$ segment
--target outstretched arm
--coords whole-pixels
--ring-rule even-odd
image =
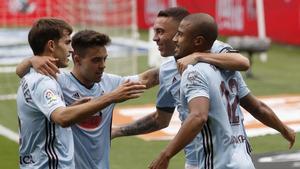
[[[194,97],[189,103],[189,110],[190,114],[189,114],[187,119],[185,120],[180,129],[175,137],[160,154],[150,165],[149,168],[152,169],[166,169],[168,168],[169,160],[181,150],[196,137],[196,136],[201,130],[206,122],[208,118],[209,102],[208,98],[204,97]]]
[[[139,78],[143,85],[144,83],[148,89],[149,88],[150,88],[155,86],[159,84],[159,69],[157,68],[153,68],[148,70],[147,70],[144,72],[140,74],[139,73]]]
[[[196,52],[192,54],[177,60],[178,68],[180,72],[183,72],[186,68],[188,64],[195,64],[198,62],[204,62],[212,64],[216,66],[224,69],[231,70],[244,71],[249,69],[250,65],[248,58],[247,58],[239,53],[204,53]]]
[[[29,72],[30,68],[31,67],[32,67],[38,72],[45,75],[54,77],[54,78],[56,77],[56,73],[60,72],[59,71],[58,67],[54,63],[58,60],[56,59],[51,57],[45,56],[32,56],[32,57],[25,59],[19,64],[17,65],[16,70],[16,74],[21,78]]]
[[[117,127],[112,129],[112,136],[111,134],[112,139],[118,137],[125,136],[129,136],[143,134],[150,133],[156,131],[157,131],[166,127],[169,125],[173,112],[168,112],[161,110],[157,109],[156,112],[154,112],[132,123],[125,125],[121,127]]]
[[[84,119],[92,115],[102,109],[113,103],[117,103],[122,102],[129,99],[133,99],[138,97],[142,94],[145,89],[145,85],[141,85],[140,83],[133,82],[129,82],[127,81],[118,87],[118,88],[111,92],[107,94],[105,94],[100,97],[98,97],[89,101],[88,99],[82,101],[87,103],[85,103],[77,105],[73,105],[68,107],[62,107],[58,108],[52,112],[51,117],[52,120],[63,127],[68,127],[73,124],[79,122]]]
[[[265,125],[274,129],[281,133],[281,134],[290,144],[289,148],[291,148],[293,145],[295,141],[295,132],[294,130],[290,128],[281,121],[272,110],[270,107],[269,107],[264,103],[259,100],[254,96],[250,94],[246,95],[248,96],[243,97],[240,101],[241,106],[246,110],[254,117]]]

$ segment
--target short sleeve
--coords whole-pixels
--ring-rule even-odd
[[[211,49],[211,53],[232,53],[230,52],[234,51],[232,47],[228,44],[221,41],[216,40],[213,44],[213,45]]]
[[[197,97],[201,97],[201,96],[209,98],[209,91],[208,82],[207,78],[202,72],[190,67],[183,73],[181,84],[181,90],[185,96],[185,98],[188,102],[194,98]]]
[[[176,103],[175,100],[170,92],[166,89],[165,85],[161,84],[157,95],[156,106],[157,108],[162,109],[174,109],[176,107],[175,104]]]
[[[158,109],[169,110],[174,110],[176,106],[176,102],[172,94],[168,91],[166,86],[166,82],[163,78],[164,76],[163,69],[160,69],[159,78],[159,90],[157,95],[156,106]],[[173,114],[173,111],[172,112]]]
[[[245,82],[243,79],[243,78],[240,72],[236,72],[236,75],[239,88],[239,97],[242,98],[249,94],[250,92],[250,91]]]
[[[59,87],[59,86],[56,81],[50,78],[43,78],[43,79],[39,81],[34,85],[36,85],[32,93],[33,100],[36,105],[41,112],[47,117],[50,122],[51,118],[51,113],[56,109],[60,107],[65,107],[65,104],[63,100],[62,99],[61,90]]]
[[[138,75],[134,75],[132,76],[128,76],[122,77],[121,82],[122,83],[123,83],[127,80],[134,82],[138,82],[139,80],[139,76]]]

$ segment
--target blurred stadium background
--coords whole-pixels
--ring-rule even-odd
[[[299,72],[300,54],[300,41],[299,37],[300,27],[300,0],[275,0],[271,1],[255,0],[207,0],[203,1],[195,0],[66,0],[1,0],[0,7],[0,169],[13,169],[18,168],[18,135],[15,95],[19,82],[14,72],[16,64],[26,57],[33,55],[27,43],[28,29],[35,19],[42,17],[56,17],[63,18],[74,26],[75,31],[88,28],[109,34],[112,38],[112,43],[109,47],[109,56],[107,68],[107,72],[125,75],[141,72],[150,67],[159,65],[161,61],[157,49],[151,40],[151,26],[159,10],[173,6],[182,6],[193,12],[206,12],[214,16],[218,23],[222,41],[226,41],[229,36],[267,38],[271,39],[271,44],[265,52],[269,58],[259,57],[261,52],[254,51],[253,64],[253,78],[246,78],[247,83],[254,94],[262,98],[298,98],[300,94],[300,76]],[[128,137],[112,140],[111,165],[112,169],[130,168],[135,169],[145,168],[168,142],[164,140],[148,141],[135,137]],[[255,156],[262,156],[262,153],[279,153],[287,150],[287,142],[276,133],[251,138],[251,142]],[[139,99],[120,104],[117,108],[118,112],[123,109],[138,107],[153,107],[157,90],[155,88],[148,91]],[[299,99],[285,101],[294,108],[286,107],[286,114],[293,113],[293,117],[285,116],[284,108],[279,115],[295,129],[299,129],[300,107]],[[184,161],[182,152],[171,161],[170,168],[175,169],[183,168]],[[287,152],[295,152],[300,149],[300,144],[297,140],[294,148]],[[299,167],[300,155],[298,154],[293,166]],[[276,100],[270,104],[272,108],[276,108],[276,104],[284,102]],[[249,54],[246,50],[245,57]]]

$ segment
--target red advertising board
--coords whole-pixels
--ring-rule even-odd
[[[195,12],[206,12],[214,16],[218,24],[220,34],[225,35],[257,35],[257,22],[256,5],[255,0],[211,0],[207,1],[191,0],[177,0],[177,5],[185,7],[190,11],[194,13]],[[299,36],[300,28],[300,1],[296,0],[263,0],[264,5],[265,23],[266,31],[266,35],[274,41],[286,43],[291,44],[300,45],[300,40]]]
[[[111,8],[111,3],[117,3],[121,4],[125,0],[70,0],[66,1],[60,0],[2,0],[0,4],[0,26],[4,27],[17,26],[30,26],[35,19],[41,17],[50,16],[63,18],[73,25],[83,23],[90,25],[101,22],[107,25],[114,24],[113,18],[125,17],[123,16],[118,16],[119,12],[104,12],[93,4],[106,4],[105,9]],[[219,27],[219,31],[221,35],[257,35],[257,27],[256,0],[137,0],[138,27],[145,30],[151,26],[159,10],[173,6],[174,2],[179,6],[186,7],[191,13],[201,12],[205,12],[210,14],[215,17]],[[300,45],[300,40],[299,36],[300,28],[300,0],[263,0],[264,4],[266,35],[275,41],[292,44]],[[130,9],[120,7],[124,5],[119,5],[121,14],[123,10],[130,11]],[[86,4],[85,8],[76,4]],[[130,22],[127,17],[122,21]]]

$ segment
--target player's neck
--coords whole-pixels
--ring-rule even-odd
[[[80,73],[77,69],[73,69],[71,72],[71,73],[76,80],[82,85],[86,88],[89,89],[91,89],[93,87],[94,83],[95,82],[91,82],[89,81],[85,78]]]

